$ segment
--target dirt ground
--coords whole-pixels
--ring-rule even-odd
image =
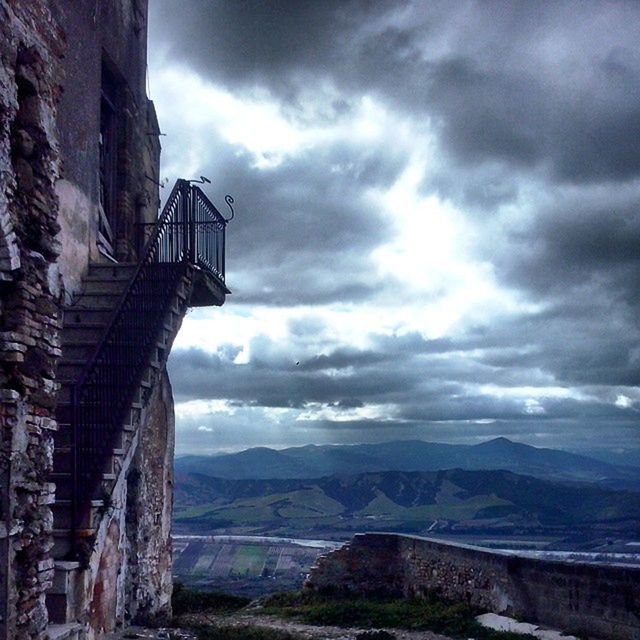
[[[207,624],[212,626],[253,627],[260,627],[285,631],[297,636],[302,640],[356,640],[357,636],[363,633],[362,629],[327,626],[313,626],[242,610],[235,613],[226,615],[202,613],[181,616],[180,625],[186,627]],[[386,631],[394,635],[397,640],[450,640],[444,636],[427,631],[410,631],[386,628]]]

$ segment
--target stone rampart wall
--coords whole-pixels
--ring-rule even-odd
[[[448,600],[467,603],[489,611],[515,616],[524,620],[554,627],[582,637],[610,640],[638,640],[640,636],[640,568],[613,566],[535,559],[416,537],[390,534],[365,534],[356,536],[352,542],[338,550],[320,558],[307,580],[306,588],[320,592],[370,595],[377,594],[411,597],[422,597],[429,593],[436,593]]]

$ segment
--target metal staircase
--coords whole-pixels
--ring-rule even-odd
[[[58,369],[58,379],[61,383],[57,412],[59,429],[55,439],[53,481],[56,485],[53,557],[57,562],[53,589],[46,595],[50,618],[54,623],[67,623],[81,618],[85,604],[77,597],[79,574],[89,563],[97,530],[110,504],[110,497],[123,469],[127,456],[132,454],[138,428],[153,388],[166,363],[174,339],[188,306],[221,305],[229,292],[224,283],[224,253],[226,220],[198,187],[185,180],[178,180],[156,224],[143,226],[146,242],[138,263],[92,264],[84,280],[82,293],[74,303],[65,309],[62,336],[62,355]]]

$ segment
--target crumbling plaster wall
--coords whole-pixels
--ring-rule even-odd
[[[89,261],[104,261],[97,244],[100,192],[99,178],[100,172],[100,105],[102,86],[102,65],[108,63],[119,81],[121,102],[118,115],[118,172],[117,203],[116,254],[119,261],[135,261],[138,245],[138,222],[156,220],[158,208],[159,138],[153,105],[146,96],[146,45],[147,3],[129,0],[112,0],[105,2],[90,0],[58,0],[54,3],[57,20],[64,27],[70,45],[64,60],[66,83],[59,110],[60,144],[64,167],[63,174],[56,187],[60,202],[61,252],[59,263],[68,301],[80,291]]]
[[[59,301],[61,290],[56,261],[59,253],[58,204],[54,187],[60,170],[56,124],[56,109],[62,78],[60,61],[64,48],[64,38],[44,1],[0,0],[0,484],[0,636],[15,640],[43,638],[47,621],[44,594],[53,576],[53,562],[50,557],[52,522],[50,505],[54,488],[48,481],[52,460],[52,433],[56,428],[54,413],[57,390],[55,370],[59,352]]]
[[[140,427],[135,435],[96,535],[88,569],[81,575],[76,606],[79,620],[88,624],[88,638],[98,637],[134,622],[156,625],[168,622],[171,616],[170,602],[172,589],[171,562],[171,519],[173,499],[173,483],[174,419],[172,394],[167,372],[163,371],[152,391],[142,417]]]
[[[306,588],[320,592],[349,594],[424,597],[432,592],[452,602],[464,602],[486,610],[509,615],[554,627],[577,636],[607,640],[638,640],[640,636],[640,567],[585,564],[529,558],[420,537],[390,534],[362,534],[356,536],[350,543],[318,560],[307,581]]]
[[[172,554],[171,535],[173,500],[173,463],[175,432],[174,410],[171,385],[165,369],[151,396],[149,407],[139,433],[139,444],[128,478],[127,515],[127,526],[129,557],[126,586],[128,606],[127,616],[130,620],[142,623],[167,623],[171,616],[172,570]]]

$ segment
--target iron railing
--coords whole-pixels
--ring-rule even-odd
[[[165,320],[174,301],[181,280],[190,268],[201,269],[219,280],[224,289],[224,253],[226,220],[198,187],[185,180],[178,179],[157,222],[144,227],[148,233],[141,258],[100,342],[71,389],[72,465],[72,536],[86,517],[91,499],[95,498],[107,461],[111,459],[144,373],[151,361]]]

